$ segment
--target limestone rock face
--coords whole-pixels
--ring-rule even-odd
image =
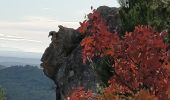
[[[90,89],[95,90],[96,88],[97,83],[101,82],[100,81],[95,72],[90,65],[86,64],[83,64],[82,59],[81,49],[80,43],[82,39],[82,37],[80,33],[75,30],[71,28],[67,28],[62,26],[59,26],[59,32],[51,31],[48,36],[52,36],[50,45],[49,46],[45,51],[41,59],[42,63],[41,65],[43,68],[44,74],[50,78],[55,82],[56,86],[56,100],[63,100],[63,98],[71,93],[72,89],[73,89],[79,86],[83,86],[86,89]],[[117,30],[119,26],[117,23],[121,22],[120,21],[118,15],[118,9],[116,8],[111,8],[104,6],[102,6],[97,9],[102,15],[102,16],[106,21],[109,26],[110,31],[111,30]],[[111,23],[115,23],[117,24],[113,24]]]

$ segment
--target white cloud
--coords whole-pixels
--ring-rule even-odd
[[[12,35],[0,34],[0,39],[3,40],[17,41],[21,41],[34,42],[41,43],[41,41],[35,40],[27,39],[23,37],[16,36]]]
[[[10,38],[6,38],[0,37],[1,40],[10,41],[21,41],[22,42],[23,41],[28,42],[32,42],[41,43],[41,41],[34,40],[22,39]]]
[[[0,36],[4,36],[5,35],[0,33]]]
[[[45,7],[43,8],[41,9],[43,10],[51,10],[51,8]]]
[[[22,39],[23,39],[25,38],[21,37],[10,35],[5,35],[2,37],[14,39],[19,39],[17,40]]]
[[[18,39],[22,39],[23,37],[14,36],[12,35],[0,34],[0,38],[9,38]]]
[[[8,47],[17,48],[24,51],[39,52],[44,52],[45,48],[49,46],[50,40],[48,37],[48,32],[53,30],[58,31],[58,25],[62,25],[66,27],[75,28],[76,28],[80,25],[79,24],[78,22],[70,21],[58,21],[57,19],[44,17],[36,16],[26,16],[28,17],[24,17],[22,20],[18,21],[14,21],[0,20],[0,47],[1,45],[1,44],[5,44]]]
[[[72,28],[77,28],[79,26],[78,22],[64,21],[57,21],[56,19],[41,17],[31,16],[27,16],[29,17],[25,17],[22,21],[4,21],[0,20],[0,28],[11,29],[15,29],[24,30],[22,29],[27,30],[25,29],[29,30],[27,29],[32,30],[49,30],[53,28],[57,29],[57,26],[60,25],[61,25]]]

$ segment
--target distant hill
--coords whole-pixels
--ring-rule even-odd
[[[14,57],[10,57],[0,56],[0,65],[2,65],[8,67],[16,65],[24,65],[22,66],[27,65],[40,66],[40,62],[41,64],[40,59],[41,58],[24,58]]]
[[[0,70],[0,85],[6,89],[7,95],[7,100],[55,100],[55,94],[54,83],[47,78],[43,73],[42,69],[40,69],[37,67],[35,67],[27,65],[28,66],[16,66],[10,67]]]
[[[27,65],[40,66],[41,61],[40,63],[40,61],[42,54],[43,53],[29,52],[20,51],[16,50],[17,51],[13,50],[14,51],[3,50],[3,48],[0,48],[0,65],[2,65],[8,67],[15,65],[24,65],[22,66]]]
[[[5,66],[1,65],[0,66],[0,70],[5,69],[3,68],[7,68]]]

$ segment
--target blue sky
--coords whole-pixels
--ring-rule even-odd
[[[50,43],[50,39],[48,37],[48,32],[53,30],[57,31],[58,29],[57,25],[62,25],[68,27],[76,28],[79,26],[79,22],[84,20],[84,16],[90,12],[90,7],[92,6],[95,8],[102,5],[106,5],[112,7],[118,7],[119,5],[116,0],[1,0],[0,7],[0,51],[8,50],[9,51],[17,51],[34,52],[38,52],[42,53],[49,44]]]

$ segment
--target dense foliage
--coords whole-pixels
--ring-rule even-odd
[[[14,66],[10,67],[0,70],[0,84],[4,89],[5,87],[6,96],[6,100],[54,100],[55,98],[55,86],[53,82],[45,76],[42,70],[37,67],[29,65],[25,65],[27,66]]]
[[[163,18],[169,21],[169,17],[165,16],[163,17],[164,14],[167,14],[167,12],[162,15],[163,16],[158,16],[159,6],[153,5],[157,7],[151,10],[154,12],[149,12],[152,6],[156,1],[153,2],[140,0],[130,0],[128,4],[122,2],[122,5],[125,5],[120,12],[124,18],[121,18],[122,20],[124,31],[125,32],[123,36],[119,36],[116,32],[112,33],[108,31],[108,27],[102,19],[99,12],[95,10],[88,15],[89,20],[85,20],[78,29],[82,34],[84,38],[81,43],[82,48],[83,46],[82,54],[84,63],[91,62],[92,67],[96,68],[95,60],[98,59],[104,58],[107,65],[106,67],[111,67],[112,75],[108,81],[109,86],[104,88],[101,92],[97,94],[90,91],[85,91],[81,88],[76,89],[70,97],[66,98],[66,100],[119,100],[123,99],[138,100],[166,100],[170,99],[170,87],[169,83],[170,73],[170,62],[168,46],[166,39],[168,36],[168,32],[163,30],[168,30],[168,23],[164,22]],[[166,3],[167,2],[162,2],[159,4]],[[159,17],[153,17],[153,15],[157,16]],[[137,9],[140,11],[135,11]],[[161,21],[157,23],[157,21]]]
[[[157,31],[161,32],[162,30],[166,30],[170,31],[170,1],[168,0],[118,0],[120,3],[121,4],[120,15],[122,23],[122,30],[124,34],[127,30],[129,32],[134,30],[134,27],[137,25],[149,25],[156,29]]]

